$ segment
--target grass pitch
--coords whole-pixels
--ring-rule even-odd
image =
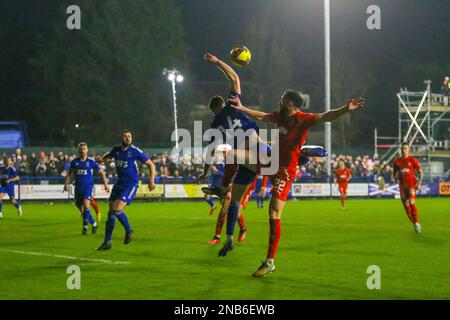
[[[203,202],[134,203],[125,210],[135,233],[135,240],[129,245],[123,245],[124,230],[118,222],[114,233],[112,251],[96,252],[95,248],[101,244],[104,232],[104,217],[98,235],[81,236],[81,218],[73,204],[23,203],[24,216],[19,219],[13,207],[7,204],[3,206],[4,219],[0,221],[0,299],[437,299],[450,299],[450,198],[418,199],[419,218],[422,225],[422,234],[416,236],[398,200],[348,200],[346,211],[339,210],[339,200],[289,201],[282,218],[282,233],[276,263],[277,270],[266,278],[256,279],[250,276],[266,255],[268,236],[267,209],[258,210],[253,201],[245,212],[249,232],[244,243],[235,245],[235,250],[223,259],[216,256],[220,247],[207,245],[213,234],[216,216],[208,217],[208,205]],[[81,270],[81,290],[68,290],[66,284],[68,276],[66,270],[69,265],[78,265]],[[381,269],[381,290],[369,290],[366,285],[369,265],[378,265]],[[100,202],[104,216],[107,210],[107,202]]]

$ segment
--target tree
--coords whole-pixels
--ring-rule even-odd
[[[116,141],[118,132],[124,128],[130,129],[141,143],[148,144],[155,142],[170,142],[170,136],[173,126],[171,117],[167,115],[171,102],[171,94],[170,87],[161,75],[162,68],[169,66],[184,70],[189,66],[180,18],[180,13],[173,0],[135,0],[131,1],[107,0],[98,1],[81,0],[76,3],[81,9],[81,30],[67,30],[66,25],[66,7],[73,3],[64,0],[51,33],[41,35],[38,40],[38,52],[36,58],[32,60],[34,88],[39,93],[38,100],[46,116],[39,117],[40,125],[46,128],[50,139],[68,141],[87,139],[94,143],[110,144]],[[75,122],[80,125],[78,133],[74,126]]]
[[[249,101],[257,102],[260,106],[264,106],[268,105],[273,106],[278,100],[284,90],[289,87],[292,76],[292,60],[288,48],[288,37],[282,30],[282,26],[270,10],[265,9],[254,14],[252,19],[249,20],[246,27],[246,42],[251,50],[255,58],[249,67],[249,75],[248,79],[242,79],[250,81],[248,96],[253,100]]]
[[[365,97],[373,82],[370,70],[365,69],[361,66],[351,60],[347,55],[343,57],[333,57],[331,64],[331,106],[341,106],[350,98],[362,96]],[[333,142],[340,147],[345,148],[350,145],[354,141],[358,139],[362,131],[366,129],[360,120],[363,116],[367,117],[367,111],[362,112],[347,113],[332,123]]]

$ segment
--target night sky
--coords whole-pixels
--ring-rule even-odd
[[[450,0],[331,0],[331,52],[334,57],[344,56],[362,67],[358,72],[365,77],[370,77],[375,84],[371,87],[368,104],[371,96],[377,105],[372,107],[384,112],[372,112],[371,127],[383,127],[387,134],[395,133],[397,118],[396,112],[397,104],[395,94],[402,85],[412,90],[421,90],[425,87],[422,82],[426,77],[433,80],[433,91],[438,92],[443,77],[450,73]],[[323,86],[324,61],[323,18],[323,0],[174,0],[181,8],[183,26],[191,64],[186,73],[186,82],[223,81],[222,75],[201,60],[203,52],[211,52],[225,58],[233,46],[246,44],[245,31],[246,22],[262,10],[269,10],[276,17],[278,26],[286,34],[294,72],[291,87],[310,93],[313,111],[322,111],[324,107]],[[14,106],[30,103],[29,94],[31,68],[27,62],[34,55],[36,37],[46,31],[53,22],[50,18],[57,8],[57,1],[15,0],[2,0],[0,4],[0,17],[2,21],[0,35],[2,54],[0,100],[2,106]],[[381,6],[381,30],[368,30],[366,26],[366,10],[369,5]],[[423,72],[403,77],[401,71],[405,65],[432,65],[442,68],[442,73]],[[241,76],[245,82],[246,70],[240,70]],[[253,52],[254,59],[258,59],[258,52]],[[365,69],[372,71],[366,74]]]

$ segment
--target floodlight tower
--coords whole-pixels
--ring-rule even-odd
[[[176,92],[176,83],[180,83],[183,82],[184,78],[183,76],[178,70],[174,69],[170,69],[164,68],[163,71],[163,75],[167,76],[168,81],[170,81],[172,86],[173,100],[174,123],[175,131],[176,148],[178,149],[178,142],[179,138],[178,135],[177,114]]]

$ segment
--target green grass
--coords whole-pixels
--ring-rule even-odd
[[[208,206],[203,202],[134,203],[125,210],[135,231],[135,240],[128,246],[123,245],[123,228],[117,223],[113,239],[113,250],[96,253],[95,248],[101,244],[104,230],[103,222],[97,235],[81,236],[81,220],[73,204],[23,204],[24,216],[19,220],[13,207],[5,203],[3,211],[5,218],[0,221],[0,299],[436,299],[450,299],[450,198],[418,199],[419,218],[422,225],[422,235],[415,235],[398,200],[348,200],[348,210],[340,211],[338,200],[289,201],[283,214],[281,239],[276,261],[277,271],[262,280],[250,277],[266,254],[268,230],[267,210],[257,210],[253,201],[245,212],[249,231],[245,242],[239,245],[225,258],[217,257],[219,246],[210,246],[206,244],[213,234],[216,217],[208,217]],[[378,265],[381,269],[381,290],[368,290],[366,286],[367,276],[366,270],[369,265]],[[81,290],[68,290],[66,269],[71,263],[81,267]],[[108,264],[46,256],[33,256],[11,250],[117,261],[128,261],[130,264]],[[106,211],[107,202],[101,202],[101,208]]]

